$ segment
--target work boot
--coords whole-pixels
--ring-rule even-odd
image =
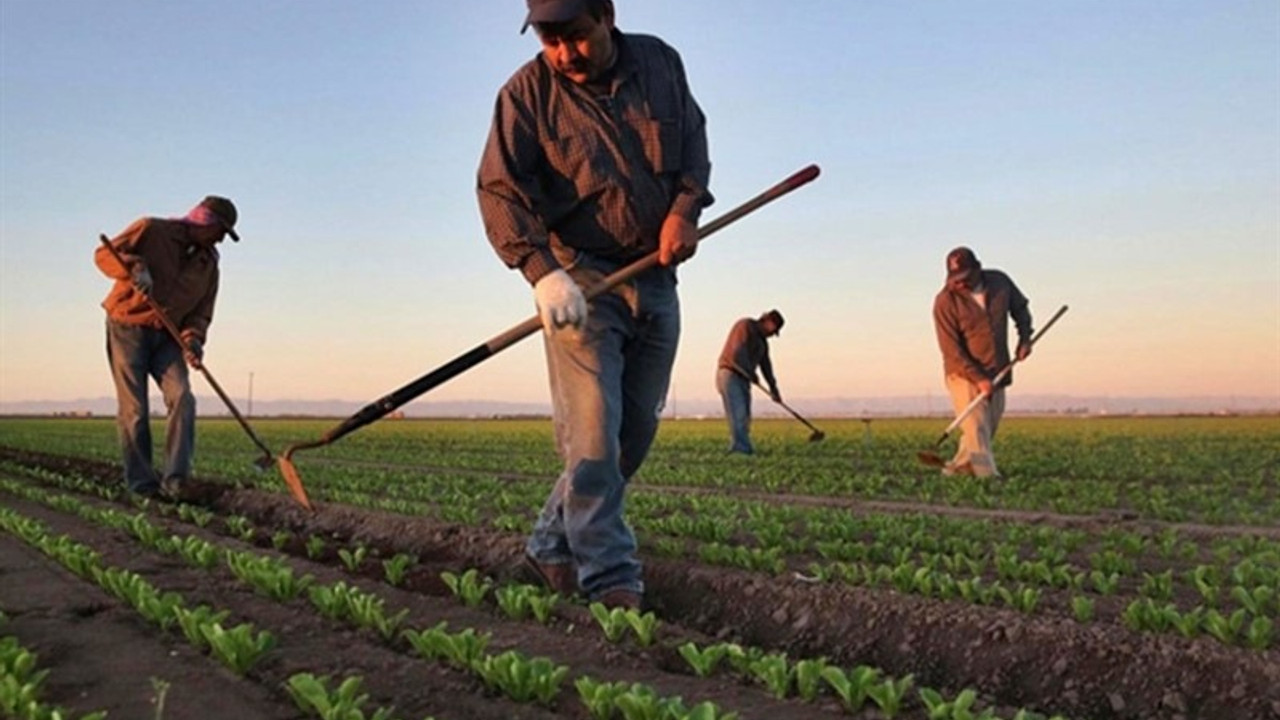
[[[526,554],[524,558],[523,568],[528,575],[532,575],[535,582],[567,598],[572,597],[578,590],[576,572],[574,566],[570,563],[556,564],[543,563]]]
[[[162,481],[160,487],[160,495],[171,502],[180,503],[192,503],[197,499],[198,493],[192,483],[185,478],[170,476]]]
[[[950,477],[953,476],[975,476],[973,465],[969,462],[964,462],[957,465],[949,463],[942,469],[942,475]]]
[[[624,588],[615,588],[601,594],[595,601],[600,603],[609,608],[621,608],[639,611],[641,607],[641,602],[642,598],[640,594]]]
[[[129,489],[130,496],[143,500],[158,500],[163,499],[159,485],[154,484]]]

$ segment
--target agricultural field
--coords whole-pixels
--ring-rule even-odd
[[[112,420],[0,418],[0,717],[137,719],[308,718],[404,720],[482,718],[666,719],[997,718],[1266,720],[1280,716],[1280,418],[1037,418],[1007,417],[996,443],[1003,479],[945,478],[917,461],[946,424],[936,419],[815,419],[826,438],[816,443],[798,422],[771,419],[755,421],[756,457],[729,456],[721,420],[669,420],[628,494],[627,515],[640,540],[647,581],[644,612],[612,611],[524,584],[516,569],[523,540],[559,468],[547,420],[387,420],[294,458],[316,510],[308,513],[289,497],[277,469],[255,469],[256,449],[232,420],[201,419],[196,449],[200,500],[189,505],[137,500],[123,492]],[[254,429],[272,449],[317,439],[336,421],[256,419]]]

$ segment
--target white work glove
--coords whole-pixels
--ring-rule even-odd
[[[587,301],[582,291],[567,272],[562,269],[557,269],[540,278],[534,286],[535,300],[544,329],[549,333],[564,326],[582,327],[586,320],[588,312]]]
[[[149,270],[143,262],[139,261],[132,266],[130,270],[131,280],[134,287],[144,293],[150,294],[153,286],[153,280]]]

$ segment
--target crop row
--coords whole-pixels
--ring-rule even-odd
[[[884,717],[896,716],[912,683],[910,678],[882,678],[879,671],[862,666],[847,673],[818,659],[790,662],[785,655],[723,643],[701,649],[687,641],[679,650],[700,677],[713,669],[707,658],[728,655],[736,669],[780,698],[794,695],[812,702],[820,678],[852,712],[868,700],[879,706]],[[549,702],[554,696],[550,678],[565,674],[548,661],[528,660],[510,651],[496,656],[483,655],[484,637],[468,631],[451,634],[439,626],[422,632],[403,630],[403,634],[423,656],[441,659],[481,674],[486,685],[502,691],[501,678],[517,677],[529,679],[505,689],[510,696]],[[339,582],[327,594],[270,557],[228,550],[223,553],[234,574],[264,594],[285,602],[307,589],[323,614],[374,629],[389,643],[398,620],[387,623],[388,615],[382,611],[382,601],[368,593],[354,592],[367,600],[346,605],[377,608],[377,612],[352,612],[349,619],[323,610],[330,603],[316,601],[319,596],[352,595],[351,589]],[[203,567],[210,563],[198,558],[216,556],[216,552],[194,552],[196,537],[165,536],[140,516],[112,510],[95,510],[80,506],[79,514],[124,530],[144,544],[161,551],[178,554]],[[974,711],[976,692],[967,689],[950,698],[930,688],[919,688],[916,701],[929,712],[929,717],[995,718],[991,710]],[[593,717],[610,717],[600,709],[600,697],[612,698],[610,706],[618,709],[635,707],[639,697],[657,697],[623,683],[603,683],[580,678],[577,685],[582,701],[592,708]],[[640,645],[650,645],[656,620],[649,612],[643,618],[636,613],[594,605],[590,608],[610,642],[621,641],[620,627],[633,627]],[[492,585],[471,572],[444,578],[455,594],[466,604],[478,604]],[[675,713],[672,717],[722,717],[714,707],[704,703],[688,710],[690,714]],[[76,512],[77,501],[64,497],[44,500],[64,510]],[[676,700],[653,700],[668,710],[679,707]],[[637,715],[622,709],[623,717],[651,717],[636,709]],[[515,615],[501,599],[496,604],[509,615]],[[383,621],[363,622],[356,618],[377,616]],[[1015,718],[1037,717],[1024,709]],[[511,586],[499,588],[496,597]]]
[[[962,599],[980,605],[1000,604],[1028,613],[1044,608],[1087,623],[1107,618],[1137,631],[1178,633],[1189,638],[1204,634],[1226,643],[1264,650],[1275,645],[1274,618],[1280,614],[1280,544],[1250,536],[1219,539],[1207,550],[1169,530],[1154,537],[1113,529],[1094,540],[1081,530],[904,515],[855,516],[825,509],[793,507],[706,496],[676,497],[638,493],[631,503],[632,523],[650,537],[655,554],[681,557],[690,554],[704,562],[775,574],[796,573],[813,580],[877,587],[947,600]],[[414,494],[423,493],[451,511],[440,518],[458,523],[460,514],[495,508],[494,527],[513,530],[504,508],[514,508],[522,499],[515,493],[531,486],[500,484],[496,498],[487,496],[475,481],[464,490],[448,477],[434,486],[427,477],[411,487]],[[351,505],[385,507],[386,501],[354,489],[321,491]],[[1043,603],[1047,593],[1066,593],[1051,610]],[[1140,596],[1126,604],[1111,602],[1127,593]],[[1243,557],[1225,568],[1216,561]],[[1183,569],[1158,568],[1159,563],[1174,563]],[[1097,599],[1105,599],[1105,615],[1098,610]],[[1190,564],[1198,556],[1211,562]],[[1139,562],[1153,569],[1138,572]],[[1085,554],[1086,542],[1097,548]]]
[[[1157,521],[1274,525],[1280,522],[1280,495],[1274,483],[1274,446],[1280,434],[1273,418],[1105,420],[1055,420],[1012,418],[1001,427],[1000,453],[1007,477],[1000,479],[956,478],[943,482],[916,464],[915,453],[935,435],[932,420],[829,421],[824,444],[795,442],[803,436],[783,422],[758,422],[760,456],[739,463],[723,455],[723,427],[717,422],[680,421],[664,423],[650,459],[635,482],[649,485],[780,492],[820,496],[937,503],[955,506],[1087,514],[1119,510]],[[539,421],[414,421],[379,424],[308,456],[307,481],[325,483],[330,475],[369,474],[379,466],[406,466],[405,473],[453,469],[549,477],[559,471],[547,423]],[[90,420],[0,420],[0,442],[17,447],[110,460],[116,455],[110,423]],[[200,425],[201,467],[206,473],[241,480],[251,479],[244,440],[234,424],[209,419]],[[325,421],[260,421],[259,427],[268,444],[280,446],[323,432]],[[359,465],[330,467],[314,461],[339,460]]]

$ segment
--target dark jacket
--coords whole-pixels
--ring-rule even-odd
[[[555,71],[542,54],[520,68],[499,91],[490,132],[477,176],[478,201],[487,236],[505,265],[520,269],[531,285],[551,271],[571,263],[581,251],[621,266],[657,249],[660,229],[667,215],[675,213],[697,224],[702,208],[713,201],[707,189],[710,171],[704,115],[689,90],[680,56],[658,38],[614,31],[613,37],[619,52],[607,97],[603,99]]]
[[[718,361],[718,369],[730,369],[751,382],[758,382],[756,371],[758,366],[772,392],[778,392],[769,354],[768,342],[757,320],[749,318],[742,318],[735,323],[727,338]]]
[[[143,259],[153,279],[152,299],[160,305],[180,330],[193,332],[203,344],[212,320],[219,283],[218,253],[216,249],[195,244],[190,236],[191,226],[180,220],[143,218],[136,221],[111,241],[119,253],[138,255]],[[144,325],[160,329],[164,325],[132,284],[130,274],[114,257],[106,247],[99,246],[95,253],[95,263],[104,275],[116,281],[101,305],[113,321],[127,325]]]
[[[1033,334],[1032,323],[1028,300],[1006,274],[998,270],[981,270],[982,280],[986,295],[985,309],[966,291],[945,286],[936,296],[933,309],[934,323],[946,375],[960,375],[975,383],[985,379],[992,380],[1009,362],[1007,319],[1012,317],[1016,325],[1020,344],[1029,342]],[[1007,386],[1013,382],[1010,372],[1000,386]]]

